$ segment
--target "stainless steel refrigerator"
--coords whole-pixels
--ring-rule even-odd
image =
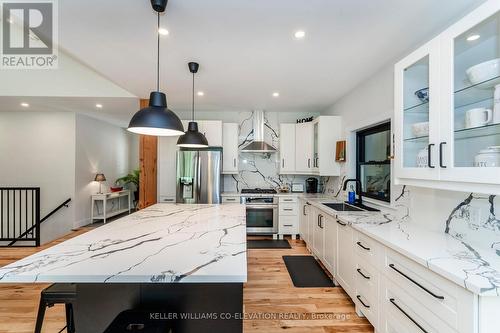
[[[195,204],[216,204],[221,203],[222,181],[221,172],[222,174],[222,148],[218,147],[200,148],[181,148],[177,153],[176,203]]]

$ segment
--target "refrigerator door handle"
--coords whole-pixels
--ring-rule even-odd
[[[197,192],[196,203],[200,203],[201,201],[201,161],[201,157],[199,152],[197,152],[196,165],[196,169],[197,179],[196,188]]]

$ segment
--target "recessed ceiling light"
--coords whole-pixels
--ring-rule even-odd
[[[479,39],[480,37],[480,35],[478,34],[473,34],[475,35],[471,35],[467,37],[467,41],[474,41]]]
[[[22,102],[24,103],[19,104],[23,107],[27,107],[26,108],[30,106],[28,103]]]
[[[204,96],[204,92],[202,91],[198,91],[197,94],[199,96]]]
[[[305,31],[301,30],[299,30],[294,33],[294,37],[297,39],[303,39],[305,36]]]
[[[278,92],[273,92],[272,95],[274,97],[279,97],[280,95],[280,93]]]
[[[165,28],[159,28],[158,32],[159,34],[164,36],[169,35],[169,31]]]
[[[103,105],[98,103],[99,104],[94,105],[97,106],[95,107],[100,109],[103,108]]]

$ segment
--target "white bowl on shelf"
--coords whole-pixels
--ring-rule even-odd
[[[418,122],[420,123],[415,123],[411,125],[411,129],[412,133],[415,137],[421,137],[428,136],[429,134],[429,122]]]
[[[491,88],[500,83],[500,58],[499,58],[481,63],[471,67],[468,69],[466,71],[467,76],[472,85],[480,84],[478,87],[485,89]],[[489,82],[483,82],[487,80]]]
[[[474,167],[500,167],[500,146],[492,146],[485,149],[479,151],[479,153],[475,156],[474,163]]]

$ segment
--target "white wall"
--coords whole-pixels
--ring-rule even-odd
[[[91,205],[90,200],[91,194],[99,192],[99,184],[93,181],[96,173],[103,173],[106,177],[107,181],[102,184],[102,192],[107,192],[116,179],[130,173],[129,163],[134,160],[130,153],[129,145],[131,138],[126,130],[102,121],[84,115],[76,114],[76,121],[75,182],[75,227],[85,225],[90,222],[90,213]]]
[[[75,165],[75,115],[71,113],[55,112],[0,112],[0,186],[37,186],[41,188],[41,217],[43,217],[67,199],[74,197],[75,185],[74,181]],[[42,243],[63,235],[69,232],[73,226],[75,206],[73,202],[69,207],[61,210],[43,225],[41,235]]]

